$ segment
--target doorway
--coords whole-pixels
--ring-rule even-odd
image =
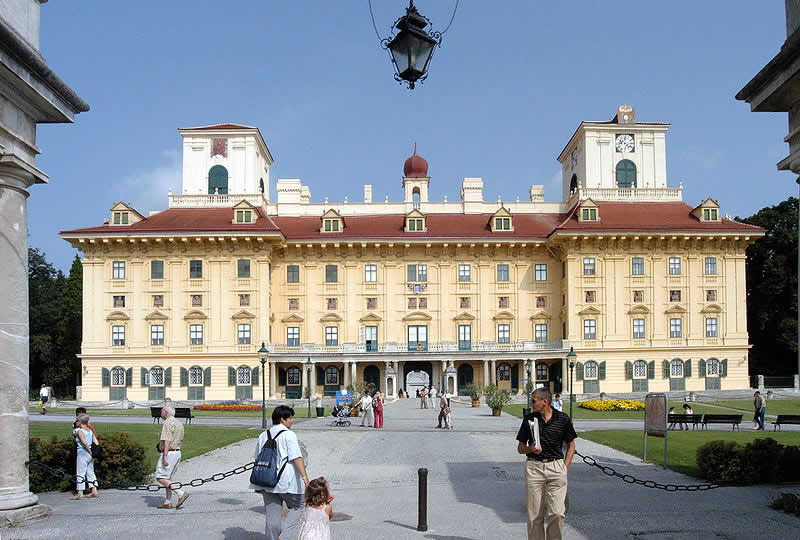
[[[474,382],[474,371],[472,366],[467,363],[459,365],[457,372],[457,395],[461,396],[468,395],[466,387]]]

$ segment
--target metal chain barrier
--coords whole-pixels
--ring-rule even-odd
[[[669,492],[684,491],[694,492],[695,491],[705,491],[729,486],[711,483],[686,485],[678,484],[664,484],[649,480],[641,480],[627,474],[621,474],[611,467],[599,464],[595,459],[590,456],[585,456],[576,451],[575,454],[581,458],[588,465],[599,469],[608,476],[621,478],[626,483],[639,485],[654,489],[661,489]]]
[[[255,462],[251,462],[226,472],[217,473],[207,478],[197,478],[187,482],[180,482],[176,481],[169,484],[169,489],[175,490],[184,487],[198,487],[207,483],[221,481],[226,479],[232,476],[244,473],[254,468]],[[27,461],[25,465],[36,467],[43,470],[54,477],[67,479],[74,483],[84,483],[84,477],[77,475],[72,475],[66,472],[35,461]],[[102,485],[103,489],[110,489],[130,491],[143,491],[156,492],[167,487],[161,484],[129,485],[115,484]],[[96,481],[93,482],[85,481],[86,487],[99,487]]]

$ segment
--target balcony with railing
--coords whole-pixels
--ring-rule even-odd
[[[221,208],[232,207],[243,200],[257,207],[265,206],[268,203],[263,194],[259,193],[241,194],[222,194],[218,193],[208,194],[177,194],[169,193],[168,198],[169,204],[169,208]]]
[[[681,182],[678,188],[671,188],[663,187],[659,188],[651,187],[629,188],[603,187],[580,187],[572,193],[572,199],[576,197],[581,200],[590,199],[597,201],[640,202],[661,202],[682,201],[682,193],[683,187]]]
[[[499,343],[491,341],[467,342],[448,341],[442,342],[418,341],[405,342],[365,343],[348,343],[332,346],[310,343],[306,343],[296,346],[269,343],[267,348],[271,354],[303,355],[308,354],[355,354],[378,353],[397,353],[418,354],[450,352],[524,352],[547,351],[565,351],[569,349],[569,343],[566,339],[542,342],[528,341],[518,341],[507,343]]]

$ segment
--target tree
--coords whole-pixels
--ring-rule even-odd
[[[80,353],[82,338],[82,265],[80,258],[76,255],[71,266],[69,274],[65,280],[61,292],[59,307],[58,335],[59,357],[58,362],[63,378],[59,377],[71,388],[75,385],[80,384],[80,359],[76,356]]]
[[[746,251],[747,258],[746,267],[747,289],[748,328],[752,346],[749,365],[751,374],[776,375],[786,375],[796,372],[798,345],[797,303],[798,233],[798,198],[791,197],[775,206],[764,208],[754,215],[747,218],[735,218],[739,221],[765,228],[767,234],[748,247]]]

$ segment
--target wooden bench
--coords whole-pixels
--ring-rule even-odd
[[[191,413],[191,408],[185,407],[175,407],[175,418],[182,418],[187,419],[187,423],[191,424],[191,420],[195,417]],[[151,416],[153,419],[153,423],[160,423],[162,407],[150,407],[151,412]]]
[[[697,428],[698,424],[700,424],[702,420],[702,414],[674,414],[668,414],[668,421],[671,426],[678,424],[691,424],[693,429]]]
[[[800,415],[785,415],[778,415],[776,420],[772,421],[773,427],[773,431],[776,431],[776,429],[780,429],[783,424],[800,425]]]
[[[703,414],[702,426],[705,430],[708,424],[732,424],[732,430],[739,430],[739,428],[743,415],[727,414]]]

